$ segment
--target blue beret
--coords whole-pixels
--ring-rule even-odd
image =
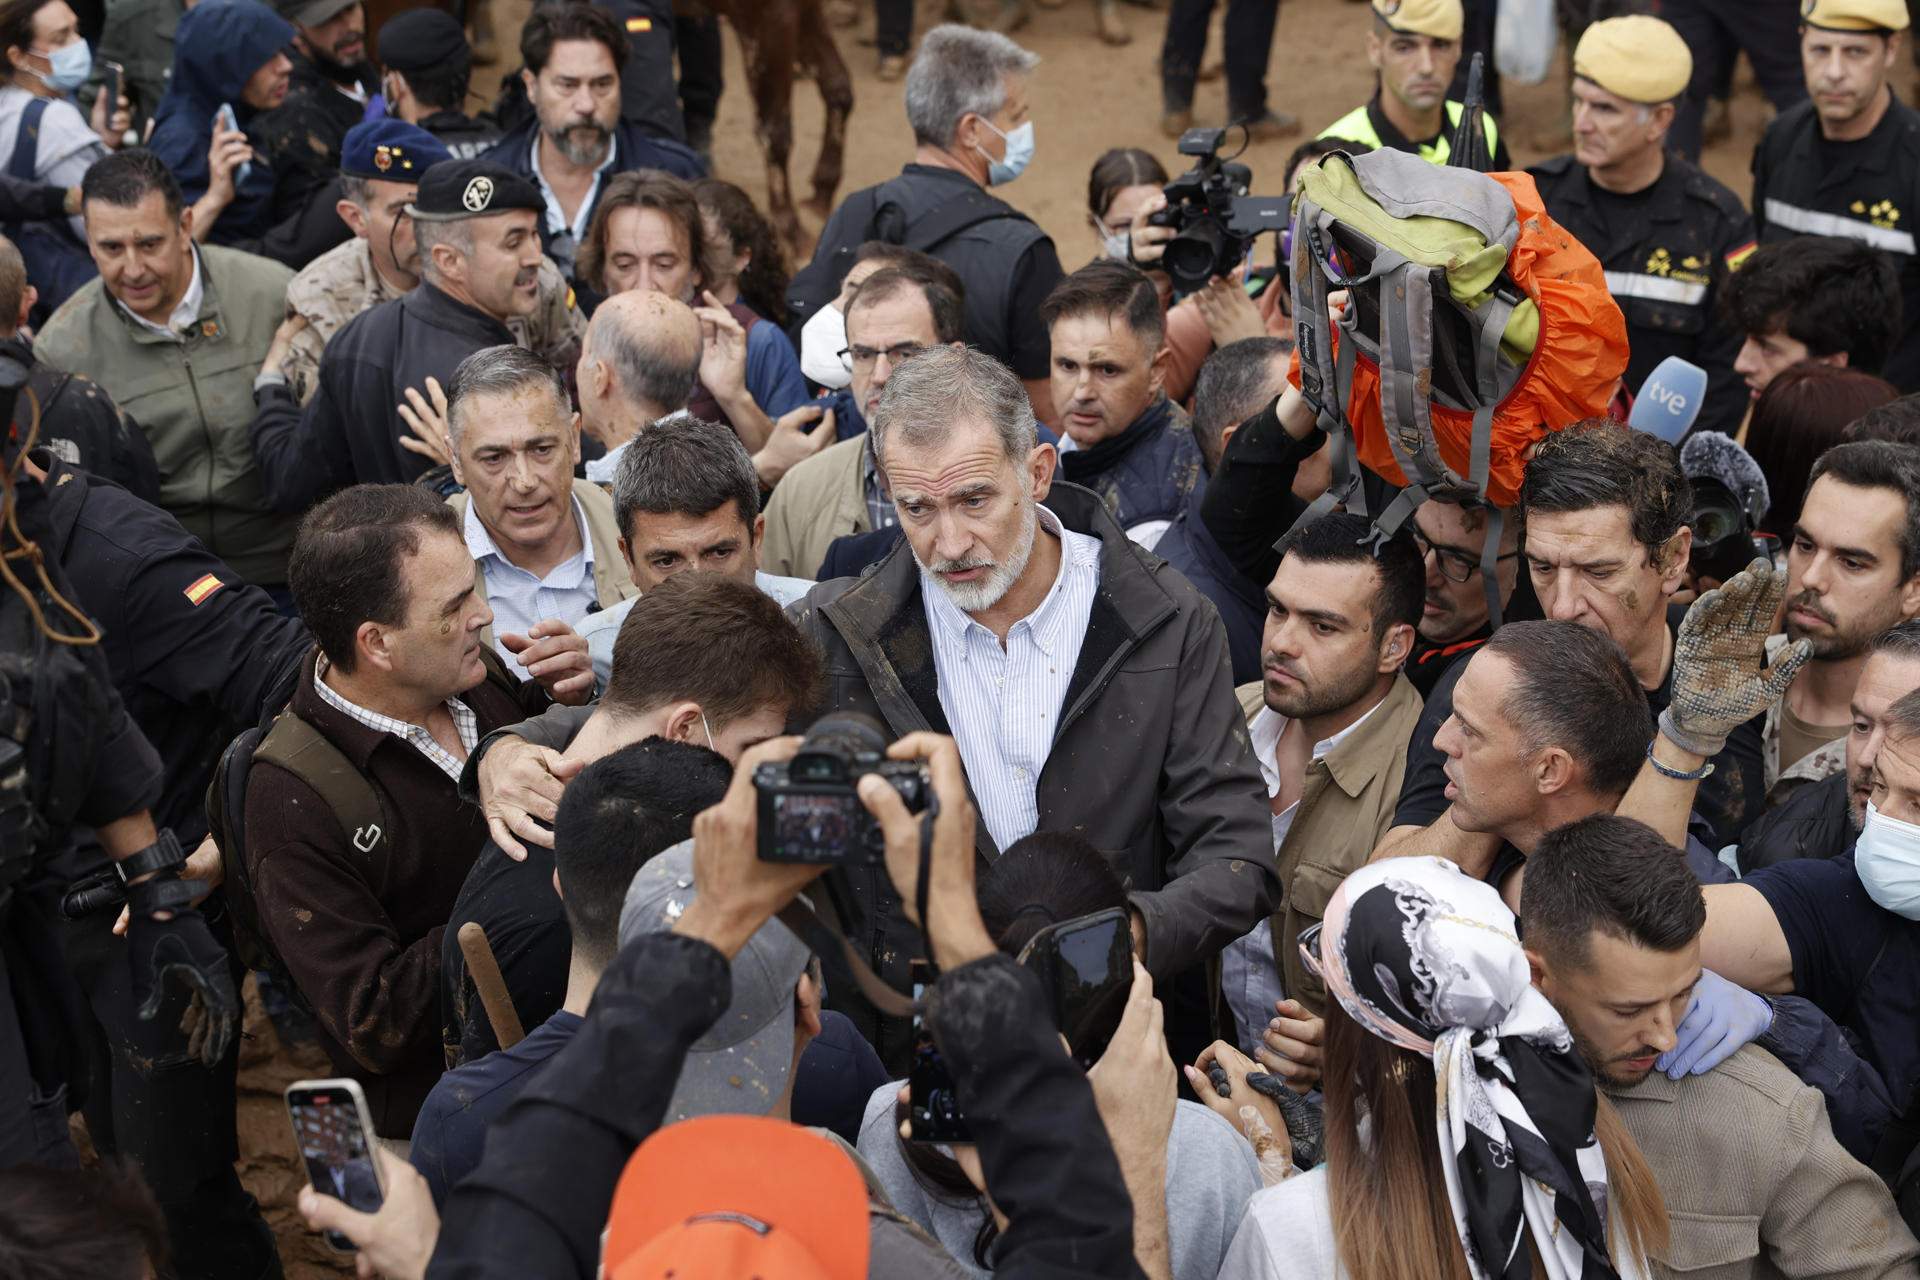
[[[395,118],[387,117],[360,123],[348,131],[342,144],[340,172],[345,176],[398,183],[417,183],[429,166],[451,157],[447,147],[426,130]]]

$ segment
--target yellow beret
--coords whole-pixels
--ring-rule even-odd
[[[1371,0],[1373,11],[1394,30],[1403,34],[1422,35],[1437,39],[1456,41],[1461,38],[1464,25],[1464,13],[1461,0]]]
[[[1630,15],[1592,23],[1579,41],[1573,56],[1573,73],[1620,97],[1641,104],[1659,104],[1675,99],[1686,90],[1692,73],[1692,56],[1686,43],[1669,23],[1649,15]]]
[[[1801,10],[1803,22],[1809,26],[1828,30],[1850,32],[1901,31],[1908,28],[1910,19],[1905,0],[1802,0]]]

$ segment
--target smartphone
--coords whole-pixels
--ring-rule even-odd
[[[238,130],[237,116],[231,104],[223,102],[217,110],[216,117],[221,127],[226,130]],[[234,184],[236,189],[246,182],[251,173],[252,167],[251,159],[241,163],[234,172]]]
[[[913,1054],[909,1080],[909,1134],[911,1141],[937,1143],[972,1142],[971,1126],[963,1114],[953,1080],[921,1012],[925,990],[938,976],[929,960],[912,960],[909,967],[915,1005]]]
[[[117,104],[124,91],[124,68],[122,64],[109,60],[103,60],[101,64],[104,68],[103,87],[107,95],[109,118],[117,108]]]
[[[1018,961],[1041,978],[1056,1023],[1077,1062],[1089,1069],[1104,1052],[1120,1022],[1132,987],[1132,936],[1130,916],[1125,909],[1113,908],[1050,926],[1037,933],[1021,951]]]
[[[363,1212],[377,1212],[385,1197],[375,1153],[377,1144],[363,1091],[354,1079],[300,1079],[286,1087],[285,1096],[296,1145],[313,1189],[320,1194],[330,1195]],[[356,1245],[344,1236],[330,1230],[322,1234],[329,1247],[340,1253],[356,1252]]]

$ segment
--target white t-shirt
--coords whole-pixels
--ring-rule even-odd
[[[1347,1274],[1340,1265],[1332,1227],[1326,1168],[1324,1164],[1261,1190],[1253,1196],[1219,1270],[1218,1280],[1346,1280]]]

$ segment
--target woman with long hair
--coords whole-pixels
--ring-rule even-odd
[[[1792,537],[1814,462],[1829,448],[1841,442],[1846,428],[1870,410],[1892,402],[1900,393],[1890,382],[1861,370],[1806,360],[1777,373],[1755,403],[1744,445],[1766,477],[1772,502],[1759,527],[1785,542]]]
[[[1533,985],[1512,915],[1493,888],[1439,858],[1404,858],[1369,865],[1349,877],[1334,894],[1318,932],[1300,943],[1335,999],[1328,1004],[1324,1062],[1326,1162],[1256,1194],[1221,1271],[1221,1280],[1610,1280],[1647,1276],[1646,1258],[1665,1249],[1669,1224],[1658,1188],[1638,1149],[1595,1084],[1563,1019]]]

